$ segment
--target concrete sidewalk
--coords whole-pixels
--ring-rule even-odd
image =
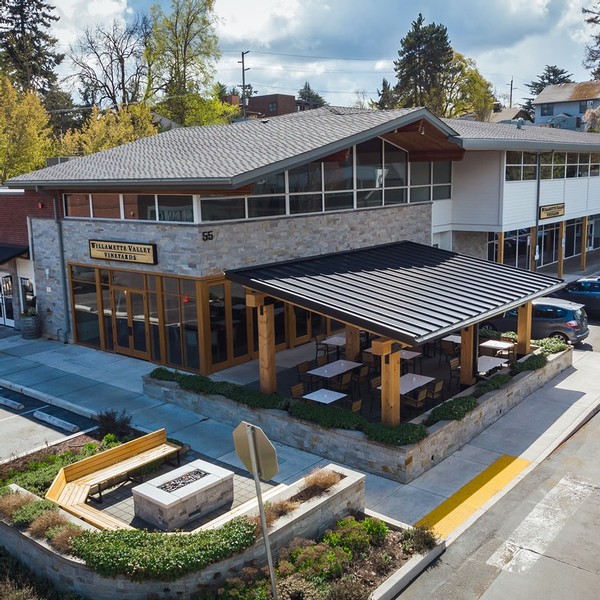
[[[444,507],[446,519],[442,535],[451,542],[493,502],[524,476],[588,419],[600,409],[600,386],[597,382],[597,374],[600,370],[600,353],[575,349],[573,367],[529,397],[453,455],[411,483],[406,485],[369,474],[366,478],[366,494],[367,508],[405,523],[414,524]],[[141,377],[156,366],[149,363],[76,345],[67,345],[51,340],[25,341],[11,329],[0,327],[0,386],[18,390],[86,416],[109,409],[125,410],[132,415],[132,425],[148,431],[166,426],[168,435],[188,444],[202,454],[239,468],[244,468],[234,452],[232,428],[199,414],[150,398],[143,394]],[[317,466],[331,461],[275,442],[280,470],[273,483],[291,483]],[[519,459],[519,468],[500,478],[501,483],[482,496],[481,491],[493,477],[487,475],[508,457]],[[467,512],[461,503],[470,488],[480,494],[475,504]]]

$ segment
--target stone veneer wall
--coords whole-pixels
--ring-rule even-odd
[[[452,233],[452,250],[455,252],[479,258],[487,259],[488,246],[487,241],[487,233],[477,232],[464,232],[458,231]]]
[[[111,578],[103,577],[78,560],[58,555],[43,542],[32,538],[0,520],[0,544],[38,575],[50,579],[58,589],[74,592],[95,600],[136,600],[182,598],[189,598],[207,585],[214,586],[239,573],[244,566],[254,561],[266,565],[263,538],[245,551],[230,558],[170,582],[150,581],[134,582],[123,576]],[[274,555],[296,537],[314,538],[320,536],[338,520],[351,513],[365,511],[365,476],[336,465],[327,466],[342,473],[346,476],[325,494],[307,501],[293,513],[279,519],[269,531],[269,538]],[[270,497],[271,501],[292,496],[304,484],[302,480],[279,491],[277,495]],[[213,523],[207,523],[203,528],[210,528]],[[248,511],[250,515],[256,512],[255,508]],[[239,511],[231,515],[245,514]]]
[[[443,460],[472,439],[527,396],[572,365],[572,348],[551,357],[544,368],[519,374],[505,386],[480,398],[478,406],[460,421],[444,421],[428,428],[428,436],[416,444],[402,447],[389,446],[370,441],[362,432],[337,429],[325,429],[313,423],[297,420],[282,410],[254,409],[220,396],[212,397],[182,390],[173,382],[158,381],[148,376],[144,377],[144,392],[148,395],[183,407],[234,427],[244,420],[261,427],[269,438],[275,441],[340,462],[348,466],[404,483],[408,483]],[[469,394],[469,390],[465,390],[461,395]]]
[[[106,266],[155,273],[200,277],[222,274],[225,270],[359,248],[400,241],[411,241],[429,245],[431,241],[431,203],[419,203],[369,209],[231,222],[196,224],[178,224],[90,219],[68,219],[62,220],[65,269],[67,262],[77,262],[97,267]],[[47,219],[32,219],[32,235],[35,242],[35,278],[39,305],[52,310],[45,319],[44,330],[45,335],[54,336],[58,328],[66,329],[60,265],[57,223]],[[158,265],[137,265],[133,263],[89,259],[89,239],[151,243],[157,244]],[[201,233],[212,231],[213,240],[203,241]]]

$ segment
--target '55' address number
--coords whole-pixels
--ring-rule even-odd
[[[202,240],[205,241],[210,241],[214,239],[214,235],[212,230],[208,230],[210,231],[203,231],[202,234]]]

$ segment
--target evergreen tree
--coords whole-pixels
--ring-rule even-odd
[[[318,93],[312,89],[308,81],[306,81],[302,88],[298,92],[298,99],[302,101],[306,104],[309,109],[317,108],[325,106],[327,103],[323,97]]]
[[[546,65],[543,73],[537,77],[537,80],[535,80],[526,85],[534,96],[530,98],[527,98],[525,103],[521,106],[533,116],[535,112],[532,102],[542,91],[546,87],[549,85],[556,85],[564,83],[573,83],[572,74],[571,74],[555,65]]]
[[[586,45],[583,66],[591,70],[591,75],[593,80],[600,80],[600,32],[596,29],[600,22],[600,1],[596,1],[595,5],[591,9],[582,8],[582,14],[587,15],[584,20],[595,31],[592,36],[590,44]]]
[[[434,24],[424,25],[424,17],[420,13],[417,20],[412,23],[412,29],[401,41],[401,48],[398,53],[400,58],[394,62],[397,80],[396,91],[399,98],[399,105],[405,107],[425,106],[437,114],[441,113],[443,105],[442,77],[449,67],[453,58],[453,51],[449,41],[446,26]]]
[[[382,89],[377,91],[379,97],[377,101],[371,101],[371,108],[375,108],[380,110],[393,109],[398,107],[399,99],[394,86],[391,85],[386,78],[383,78],[382,83]]]
[[[48,92],[57,79],[54,69],[60,64],[65,56],[54,51],[57,40],[48,33],[51,24],[60,18],[52,13],[55,7],[40,0],[3,0],[0,4],[0,67],[18,91],[35,90],[43,94]]]

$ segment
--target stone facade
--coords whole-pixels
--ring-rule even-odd
[[[58,224],[52,220],[32,219],[33,238],[37,240],[35,258],[35,277],[38,294],[38,307],[47,312],[43,332],[48,336],[61,338],[69,329],[66,318],[67,304],[64,300],[58,227],[62,227],[62,237],[64,249],[64,274],[69,262],[134,270],[141,268],[133,263],[90,259],[88,241],[93,239],[157,244],[158,265],[142,265],[143,272],[199,277],[219,275],[226,270],[360,248],[406,240],[428,245],[431,241],[431,203],[423,203],[360,210],[211,224],[169,224],[129,221],[67,219]],[[203,235],[209,232],[212,239],[203,240]],[[68,299],[68,280],[65,287]],[[69,340],[74,337],[69,330]]]
[[[472,232],[458,231],[452,233],[452,250],[455,252],[483,259],[487,259],[488,244],[487,243],[487,233],[483,232]]]

